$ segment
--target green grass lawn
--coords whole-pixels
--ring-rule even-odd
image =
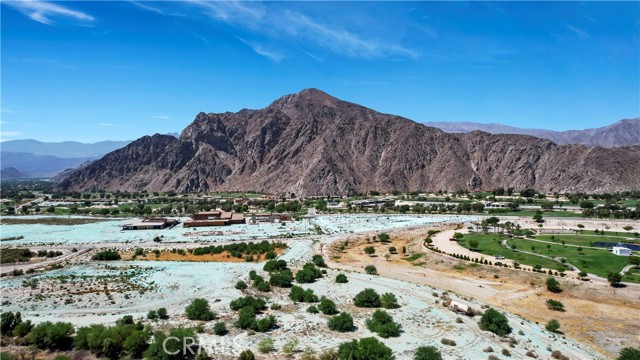
[[[633,268],[623,276],[623,282],[627,282],[640,283],[640,269],[636,268]]]
[[[568,234],[556,234],[552,235],[536,235],[535,238],[537,240],[548,241],[561,244],[563,240],[566,244],[571,245],[590,246],[594,247],[596,242],[629,242],[639,241],[640,239],[635,238],[630,241],[625,237],[617,236],[586,236],[583,234],[578,234],[574,235]]]
[[[507,242],[511,246],[515,246],[519,249],[548,256],[557,257],[565,257],[567,261],[576,266],[583,271],[601,276],[606,277],[609,272],[620,272],[628,263],[628,258],[614,255],[606,250],[584,248],[579,253],[578,248],[552,244],[546,244],[530,240],[522,239],[512,239]]]
[[[550,260],[538,257],[534,255],[525,254],[513,251],[504,247],[499,244],[501,240],[507,239],[508,237],[495,234],[466,234],[463,239],[464,241],[459,242],[461,246],[469,248],[468,242],[473,239],[479,242],[477,253],[486,255],[490,257],[489,260],[495,262],[494,256],[499,255],[503,256],[508,259],[516,261],[523,265],[534,266],[539,265],[545,268],[557,270],[563,270],[567,269],[563,265]]]

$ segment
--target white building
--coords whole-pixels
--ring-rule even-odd
[[[631,249],[624,247],[614,246],[613,249],[613,254],[621,256],[630,256],[631,254]]]

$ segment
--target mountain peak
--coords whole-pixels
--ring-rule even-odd
[[[297,109],[304,108],[310,105],[321,105],[335,107],[342,101],[316,88],[307,88],[297,93],[286,95],[278,99],[271,104],[268,108],[275,108],[280,110],[291,109]]]

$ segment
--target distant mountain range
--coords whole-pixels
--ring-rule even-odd
[[[499,187],[521,189],[531,187],[544,191],[579,191],[596,192],[640,189],[640,145],[607,149],[599,147],[590,148],[580,145],[558,145],[548,140],[523,135],[493,134],[477,131],[464,134],[453,134],[397,116],[380,113],[362,106],[337,99],[317,89],[308,89],[299,93],[284,96],[263,109],[221,113],[198,114],[193,122],[183,130],[179,138],[166,135],[145,136],[88,164],[59,176],[59,187],[66,190],[191,191],[214,191],[253,190],[271,193],[309,195],[342,194],[372,190],[491,190]]]
[[[88,161],[96,159],[98,157],[66,158],[62,158],[54,156],[42,155],[36,155],[29,153],[8,152],[2,151],[0,154],[0,162],[2,165],[2,170],[12,168],[20,173],[20,178],[46,178],[54,176],[65,169],[76,168]],[[17,178],[14,174],[11,178]],[[7,179],[4,175],[1,179]]]
[[[72,141],[56,142],[45,142],[29,139],[23,140],[13,140],[0,143],[1,152],[28,153],[35,155],[39,155],[54,156],[60,158],[77,158],[80,156],[87,158],[95,158],[100,157],[107,153],[128,145],[132,141],[104,141],[93,143],[84,143]]]
[[[494,134],[517,134],[533,136],[550,140],[557,144],[582,144],[588,146],[616,147],[640,144],[640,118],[633,119],[625,119],[604,127],[581,130],[558,131],[539,129],[518,128],[496,123],[486,124],[470,122],[426,122],[425,125],[435,127],[449,133],[466,133],[478,130]]]
[[[0,143],[0,164],[3,171],[0,175],[0,179],[35,178],[43,178],[52,177],[64,170],[78,167],[88,161],[97,159],[107,153],[127,145],[132,141],[105,141],[87,144],[73,141],[68,141],[55,143],[51,142],[41,142],[34,139],[7,141]]]

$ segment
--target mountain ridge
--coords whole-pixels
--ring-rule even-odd
[[[557,144],[563,145],[570,144],[579,144],[590,146],[614,147],[635,145],[640,144],[640,118],[634,118],[630,119],[623,119],[609,125],[597,128],[592,128],[580,130],[572,130],[558,131],[542,129],[515,127],[498,123],[490,123],[486,124],[471,122],[424,122],[425,125],[435,127],[450,133],[465,133],[477,130],[483,131],[494,134],[517,134],[534,136],[550,140]]]
[[[396,115],[383,114],[356,104],[340,100],[316,89],[307,89],[298,93],[282,96],[263,109],[213,114],[199,113],[191,124],[186,127],[178,138],[162,135],[146,136],[87,165],[64,175],[59,184],[62,189],[85,190],[214,191],[253,190],[274,193],[290,193],[312,195],[353,193],[358,191],[379,190],[485,190],[499,187],[534,188],[550,191],[613,191],[638,187],[640,146],[609,149],[573,145],[561,146],[547,140],[521,135],[496,135],[480,132],[465,134],[450,134]]]

